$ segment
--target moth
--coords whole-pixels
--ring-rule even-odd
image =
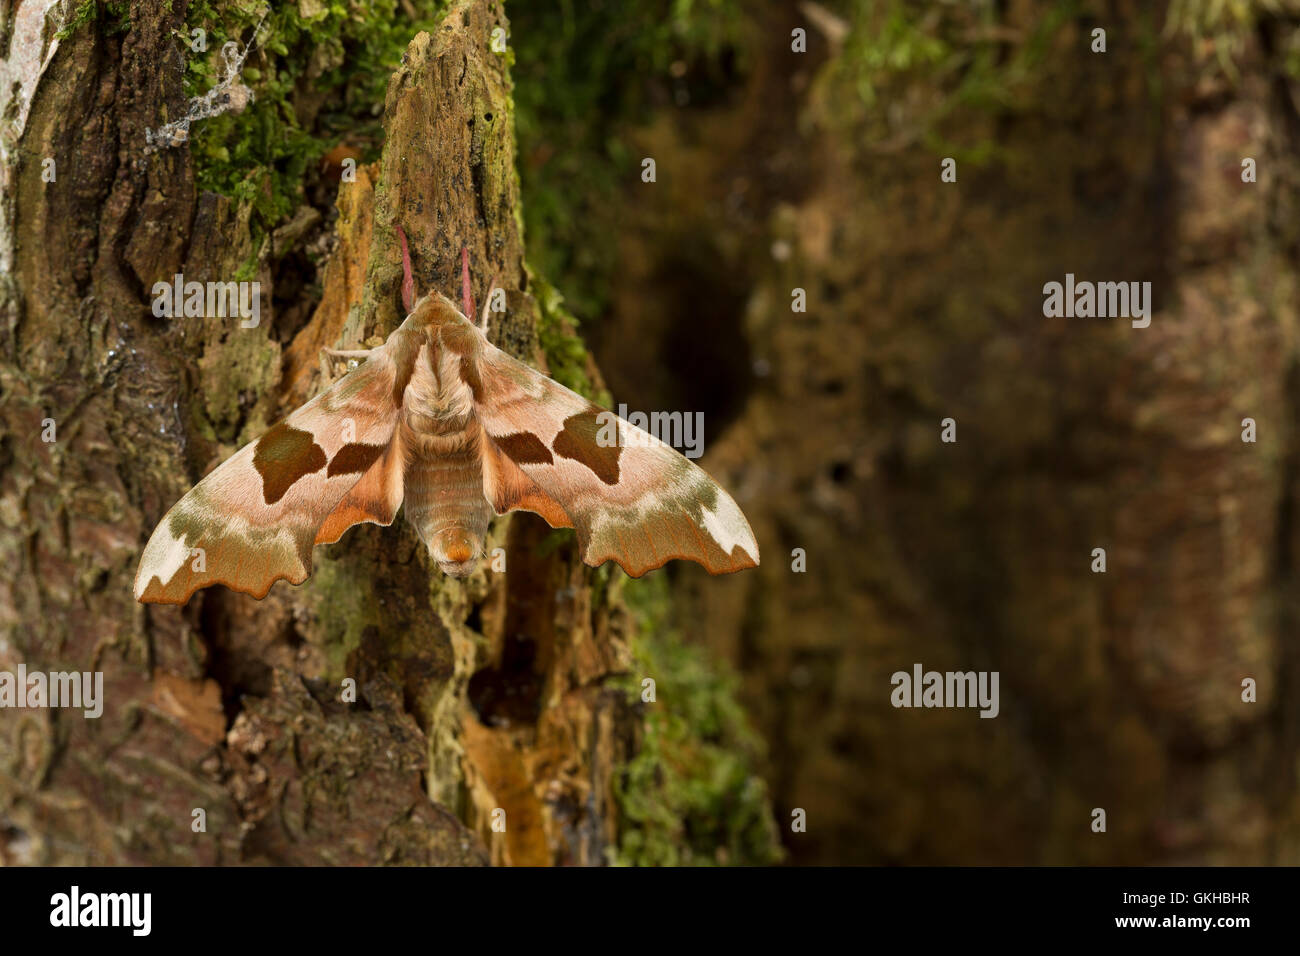
[[[410,278],[402,286],[409,314],[383,345],[367,352],[334,352],[363,362],[211,472],[168,511],[143,550],[133,589],[140,602],[184,604],[196,590],[218,583],[262,599],[277,579],[300,585],[311,573],[313,547],[337,541],[349,527],[363,522],[389,526],[401,508],[443,573],[463,579],[478,566],[492,516],[525,509],[539,515],[555,528],[574,528],[584,561],[593,567],[612,560],[634,577],[674,559],[693,560],[717,575],[757,566],[760,552],[746,517],[725,490],[676,450],[495,347],[480,328],[440,293],[427,294],[410,308]]]

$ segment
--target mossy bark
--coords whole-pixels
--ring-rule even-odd
[[[461,250],[467,249],[479,303],[491,278],[507,292],[507,313],[493,317],[491,338],[523,359],[545,366],[522,248],[508,61],[490,48],[493,28],[509,28],[499,2],[467,0],[452,5],[438,30],[415,36],[388,87],[383,157],[340,186],[337,221],[327,228],[312,212],[257,241],[246,204],[198,191],[186,146],[147,153],[145,131],[185,112],[174,32],[186,25],[184,1],[138,0],[123,34],[90,20],[65,41],[38,87],[18,158],[13,220],[17,255],[0,331],[0,562],[0,669],[103,671],[106,703],[101,720],[57,710],[0,710],[0,859],[33,863],[600,863],[617,835],[611,779],[635,735],[636,715],[605,679],[628,665],[615,587],[591,588],[595,573],[579,562],[571,533],[554,533],[530,515],[496,523],[490,541],[505,557],[461,583],[442,577],[401,518],[389,529],[362,525],[316,556],[316,572],[301,588],[279,583],[262,602],[216,587],[181,608],[138,606],[131,586],[140,547],[163,514],[198,477],[342,371],[321,364],[318,350],[380,340],[400,322],[398,225],[409,237],[416,286],[459,299]],[[218,319],[156,319],[149,309],[151,284],[181,272],[187,280],[230,280],[241,272],[262,282],[264,309],[257,329]],[[297,328],[277,287],[282,259],[310,241],[335,245],[312,318]],[[42,158],[57,159],[58,181],[41,181]],[[43,420],[55,420],[57,440],[42,442]],[[360,689],[356,704],[342,697],[347,677]]]

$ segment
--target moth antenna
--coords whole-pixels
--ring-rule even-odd
[[[471,317],[475,314],[475,310],[470,277],[468,252],[466,247],[462,245],[462,297],[465,317]]]
[[[485,337],[488,332],[488,320],[490,307],[494,291],[500,274],[495,272],[487,288],[484,307],[481,315],[480,328]]]
[[[351,350],[340,350],[329,348],[325,348],[321,350],[325,354],[335,358],[360,359],[364,359],[368,358],[372,350],[367,349]]]
[[[408,314],[411,310],[415,293],[410,254],[407,238],[399,223],[396,227],[401,249],[403,272],[403,278],[401,292],[403,307]]]

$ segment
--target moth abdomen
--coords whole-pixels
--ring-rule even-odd
[[[477,425],[471,420],[458,431],[413,433],[409,437],[412,454],[406,470],[406,516],[442,571],[452,577],[464,577],[471,573],[481,555],[492,510],[485,497]]]

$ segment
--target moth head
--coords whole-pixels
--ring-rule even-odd
[[[452,578],[464,578],[470,575],[478,564],[480,542],[470,533],[464,529],[453,527],[442,530],[437,534],[430,548],[431,554],[443,572]]]
[[[436,292],[431,292],[416,300],[408,315],[408,321],[412,321],[417,327],[436,328],[449,325],[454,326],[471,324],[450,300]]]

